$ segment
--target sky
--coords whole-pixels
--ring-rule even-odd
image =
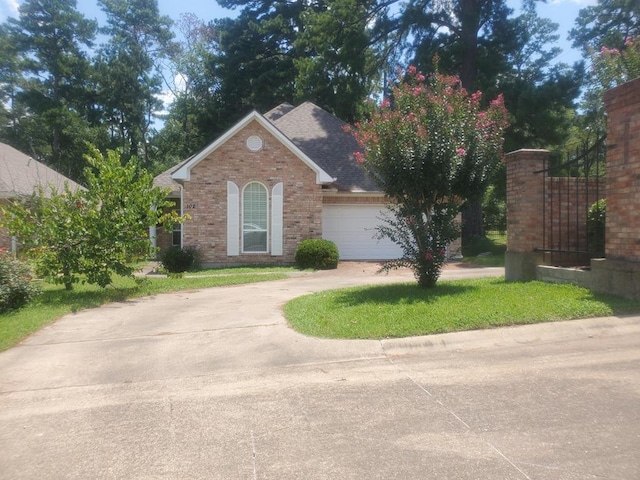
[[[596,4],[597,0],[547,0],[546,3],[539,2],[538,7],[539,16],[550,19],[560,25],[559,33],[561,37],[558,45],[563,51],[556,61],[570,64],[581,59],[580,52],[572,48],[570,43],[567,39],[568,32],[573,26],[579,10],[587,6]],[[183,13],[193,13],[205,21],[209,21],[217,18],[232,17],[237,16],[237,11],[225,9],[219,6],[215,0],[191,0],[187,2],[172,0],[158,0],[160,14],[166,15],[175,20]],[[77,0],[78,9],[88,18],[97,19],[100,23],[104,17],[95,0]],[[0,22],[4,22],[8,16],[17,16],[18,7],[22,0],[0,0]],[[508,4],[513,8],[517,8],[520,4],[520,0],[508,0]]]

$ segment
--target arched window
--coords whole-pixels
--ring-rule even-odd
[[[246,185],[243,192],[242,203],[243,220],[242,229],[243,252],[266,253],[268,243],[268,193],[265,186],[257,182],[253,182]]]

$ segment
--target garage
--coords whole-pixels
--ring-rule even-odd
[[[374,239],[376,225],[380,224],[381,211],[386,208],[381,205],[324,205],[322,226],[323,230],[323,238],[333,241],[338,247],[341,260],[388,260],[402,257],[402,251],[400,247],[388,239]]]

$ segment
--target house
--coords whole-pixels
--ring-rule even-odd
[[[375,229],[389,200],[371,178],[355,161],[353,153],[359,149],[356,140],[344,129],[347,124],[309,101],[295,107],[285,103],[264,114],[253,111],[202,151],[155,178],[155,185],[169,188],[176,205],[191,218],[172,232],[152,232],[160,249],[174,245],[198,247],[203,263],[210,265],[293,263],[297,246],[303,239],[324,238],[337,243],[341,260],[384,260],[402,257],[402,252],[399,246],[387,239],[374,239]]]
[[[83,187],[45,165],[4,143],[0,143],[0,205],[5,204],[15,199],[26,198],[30,196],[41,186],[46,194],[50,194],[52,187],[58,191],[63,191],[66,183],[73,190]],[[15,242],[4,230],[0,228],[0,247],[15,250]]]

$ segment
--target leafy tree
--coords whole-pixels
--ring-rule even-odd
[[[370,13],[375,2],[368,0],[331,0],[316,8],[309,7],[303,12],[304,28],[297,37],[294,43],[300,55],[293,61],[297,71],[296,82],[296,99],[310,99],[348,123],[360,117],[361,104],[370,93],[378,70],[375,59],[369,25],[373,19]]]
[[[598,0],[597,4],[580,10],[576,23],[569,36],[573,41],[573,46],[582,49],[584,57],[592,62],[586,76],[586,87],[581,109],[584,113],[579,117],[580,129],[576,136],[581,139],[593,132],[604,132],[606,123],[602,98],[604,91],[639,74],[633,67],[634,51],[637,52],[640,41],[640,6],[636,0]]]
[[[61,193],[53,189],[49,193],[42,188],[25,202],[17,201],[3,208],[6,228],[13,235],[20,239],[22,246],[37,262],[40,272],[53,282],[63,284],[68,291],[84,276],[87,282],[105,287],[110,284],[112,274],[131,276],[134,270],[131,262],[148,256],[150,249],[147,228],[160,222],[175,222],[183,220],[174,212],[163,214],[163,207],[170,206],[164,189],[152,186],[152,176],[140,168],[136,159],[132,158],[123,165],[120,152],[108,151],[105,157],[93,147],[86,159],[90,167],[86,168],[87,189],[71,190],[67,185]]]
[[[172,22],[168,17],[159,15],[157,0],[97,0],[107,17],[107,26],[102,29],[102,33],[109,35],[109,42],[101,48],[97,64],[99,83],[99,102],[103,107],[107,122],[111,130],[114,144],[123,150],[125,156],[139,156],[146,167],[151,166],[151,153],[148,148],[151,135],[151,124],[156,112],[161,109],[162,103],[158,96],[161,92],[162,80],[159,72],[160,60],[172,47],[171,40],[173,35],[170,29]]]
[[[300,16],[305,7],[304,2],[300,1],[282,1],[264,2],[225,1],[220,3],[224,8],[245,5],[237,19],[224,19],[215,23],[220,33],[220,54],[216,60],[216,75],[221,80],[220,91],[220,115],[232,123],[252,109],[264,112],[283,102],[293,102],[295,91],[294,82],[296,75],[294,60],[296,54],[292,46],[297,32],[301,31]]]
[[[226,19],[216,23],[220,36],[220,55],[217,60],[217,76],[220,80],[221,116],[233,121],[251,109],[265,111],[283,102],[295,103],[309,99],[345,120],[350,120],[359,115],[359,110],[370,91],[372,79],[377,75],[372,46],[374,41],[370,34],[370,25],[373,21],[378,2],[371,0],[325,0],[314,2],[303,0],[274,0],[265,2],[250,0],[225,0],[218,3],[227,8],[243,8],[236,19]]]
[[[604,47],[621,49],[627,39],[640,36],[640,4],[635,0],[598,0],[597,4],[580,10],[575,27],[570,33],[570,37],[573,41],[573,46],[582,50],[586,57],[593,51],[597,51]]]
[[[221,119],[219,114],[220,102],[220,80],[215,71],[216,57],[220,54],[218,44],[218,30],[213,23],[206,24],[193,14],[183,14],[176,24],[182,38],[171,51],[168,66],[171,78],[165,78],[165,83],[169,88],[174,98],[166,116],[163,129],[153,139],[154,148],[162,152],[162,165],[166,168],[190,156],[201,149],[227,127],[226,119]]]
[[[83,165],[68,163],[68,159],[81,158],[84,151],[84,142],[91,138],[85,114],[87,107],[86,82],[90,75],[86,49],[90,47],[95,36],[96,23],[86,19],[76,10],[76,0],[27,0],[19,7],[19,19],[9,18],[5,28],[3,38],[7,53],[15,55],[3,70],[3,78],[9,79],[8,85],[11,90],[12,126],[7,136],[9,141],[22,150],[32,152],[38,157],[72,178],[78,178]],[[23,74],[17,80],[16,69]]]
[[[459,233],[454,220],[466,198],[476,198],[485,189],[494,169],[501,159],[502,136],[507,124],[507,115],[501,96],[491,102],[486,111],[481,109],[481,93],[468,94],[458,78],[434,74],[427,80],[413,67],[408,70],[408,81],[393,89],[393,103],[386,103],[366,122],[355,126],[355,136],[362,149],[355,157],[371,173],[385,193],[395,202],[391,214],[377,231],[380,236],[389,238],[399,244],[403,250],[403,258],[386,263],[384,269],[411,267],[421,287],[432,287],[436,284],[446,253],[446,247]]]

